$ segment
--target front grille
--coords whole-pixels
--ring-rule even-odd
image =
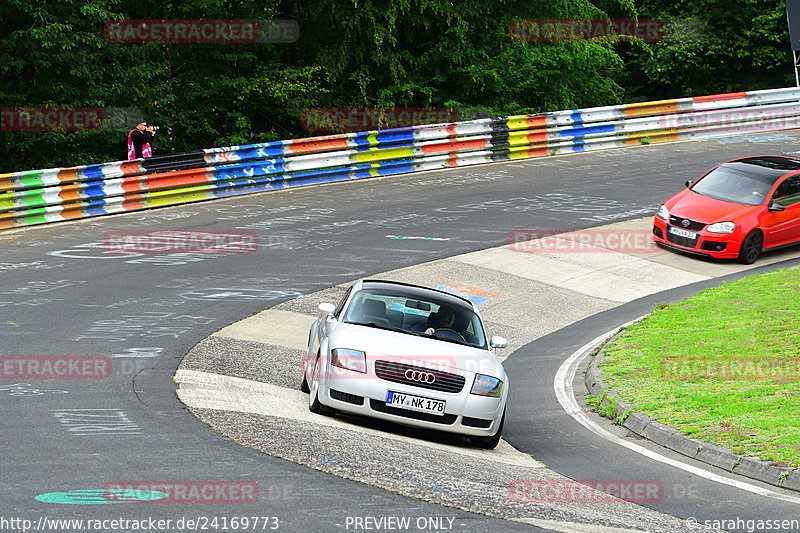
[[[340,401],[356,405],[363,405],[364,401],[364,397],[351,394],[340,391],[334,389],[330,389],[329,393],[331,398]]]
[[[396,362],[377,360],[375,363],[375,368],[376,376],[382,379],[393,382],[442,392],[457,393],[463,389],[466,380],[463,376],[442,371]],[[426,381],[421,381],[410,379],[406,375],[407,371],[422,372],[426,375],[434,378],[434,382],[429,382],[430,378]]]
[[[481,419],[463,416],[462,420],[462,425],[470,427],[481,428],[489,428],[494,420]]]
[[[676,227],[686,229],[686,230],[698,232],[705,228],[706,224],[688,219],[682,218],[671,214],[670,219],[670,224]],[[688,225],[684,225],[684,221],[688,221]]]
[[[694,248],[697,243],[697,239],[691,239],[673,234],[667,231],[667,241],[671,243],[689,248]]]
[[[389,406],[379,400],[370,399],[370,407],[375,411],[390,414],[397,416],[446,425],[451,425],[455,423],[457,415],[450,414],[438,415],[402,409]]]

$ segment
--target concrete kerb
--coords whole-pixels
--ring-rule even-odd
[[[621,327],[611,337],[597,345],[589,348],[585,354],[593,358],[585,373],[584,381],[589,393],[596,398],[601,398],[600,406],[607,409],[610,397],[617,401],[617,407],[615,423],[619,423],[633,433],[683,455],[729,472],[785,489],[800,491],[800,469],[775,466],[764,460],[740,455],[725,447],[697,439],[692,439],[681,432],[654,420],[645,414],[637,411],[604,381],[600,366],[606,346],[621,332]]]

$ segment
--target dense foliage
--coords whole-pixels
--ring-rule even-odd
[[[794,83],[783,0],[445,0],[308,0],[304,1],[202,0],[186,3],[169,0],[5,0],[0,15],[1,102],[3,108],[129,108],[162,127],[153,146],[157,154],[312,135],[302,123],[304,109],[324,107],[390,107],[479,109],[488,114],[517,114],[675,97],[786,86]],[[295,43],[133,44],[108,41],[103,31],[106,21],[131,19],[293,19],[299,24],[299,38]],[[0,131],[0,172],[124,159],[130,120],[113,129],[81,131]],[[654,42],[615,42],[614,38],[564,42],[531,42],[510,38],[509,25],[515,19],[593,19],[634,17],[692,19],[703,22],[702,38]]]

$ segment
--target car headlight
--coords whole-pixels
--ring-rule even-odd
[[[366,373],[366,354],[362,351],[350,349],[332,349],[331,365],[362,373]]]
[[[729,234],[733,232],[735,228],[735,222],[725,221],[712,224],[708,226],[707,231],[717,233]]]
[[[503,381],[497,378],[480,374],[476,374],[470,393],[472,394],[495,397],[499,397],[502,395],[503,385]]]
[[[656,214],[657,217],[664,220],[669,220],[669,212],[667,208],[663,203],[659,208]]]

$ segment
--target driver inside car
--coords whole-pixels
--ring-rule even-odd
[[[424,332],[427,335],[432,335],[436,330],[444,328],[445,329],[451,329],[455,319],[455,314],[453,310],[447,308],[441,307],[437,312],[431,314],[428,319],[427,328]]]

